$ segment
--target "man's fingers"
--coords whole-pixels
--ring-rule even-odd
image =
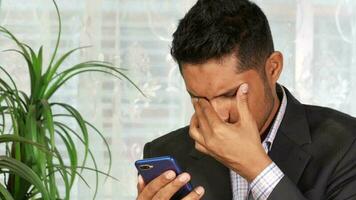
[[[194,113],[191,120],[189,130],[189,134],[192,139],[200,143],[204,143],[204,138],[199,131],[198,124],[198,120],[196,114],[197,113]]]
[[[240,121],[247,121],[251,119],[251,113],[249,109],[248,100],[248,95],[249,87],[247,83],[243,83],[239,88],[237,93],[236,96],[236,103],[237,109],[240,119]]]
[[[194,113],[191,118],[190,123],[190,128],[199,128],[199,124],[198,120],[197,115],[198,114]]]
[[[169,199],[181,188],[190,181],[191,178],[189,174],[187,173],[182,173],[175,179],[163,188],[154,196],[153,200]]]
[[[194,113],[191,120],[189,130],[189,134],[191,138],[195,141],[195,148],[199,151],[206,154],[209,154],[207,149],[201,144],[204,144],[205,142],[204,137],[202,135],[199,131],[199,128],[197,127],[198,121],[196,114]]]
[[[157,192],[162,188],[173,180],[176,176],[175,172],[171,170],[164,172],[163,174],[153,180],[145,186],[138,199],[152,199]]]
[[[224,123],[223,122],[216,112],[214,108],[212,106],[207,100],[203,99],[200,99],[198,103],[200,106],[204,115],[204,116],[208,122],[211,128],[213,128],[222,123]]]
[[[203,136],[209,137],[211,133],[211,129],[208,121],[204,114],[200,104],[199,102],[195,101],[193,105],[194,105],[195,112],[199,125],[199,129],[200,129],[202,134],[204,134]],[[199,101],[202,101],[200,98]]]
[[[196,188],[190,193],[185,197],[181,200],[197,200],[201,199],[205,192],[204,188],[200,186]]]
[[[143,179],[141,175],[139,175],[138,177],[137,190],[139,195],[143,190],[145,186],[144,180]]]
[[[205,154],[210,155],[209,149],[208,151],[201,143],[197,142],[195,142],[195,149]]]

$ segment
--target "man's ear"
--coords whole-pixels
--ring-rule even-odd
[[[274,85],[277,81],[279,78],[283,68],[283,56],[281,52],[275,51],[277,52],[273,52],[269,57],[266,62],[265,68],[265,72],[270,84]]]

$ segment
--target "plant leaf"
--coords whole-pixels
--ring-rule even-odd
[[[3,168],[8,169],[13,173],[19,176],[35,186],[39,191],[44,199],[49,199],[49,196],[48,192],[42,182],[41,179],[33,170],[23,163],[15,159],[8,157],[4,156],[0,156],[0,168]]]
[[[0,197],[4,198],[4,200],[14,200],[14,199],[7,189],[0,183]]]

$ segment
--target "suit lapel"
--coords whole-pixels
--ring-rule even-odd
[[[269,154],[271,158],[276,164],[291,181],[297,184],[309,160],[311,156],[300,148],[301,147],[297,145],[282,133],[277,133],[280,135],[273,145],[273,147]]]
[[[199,186],[203,186],[205,189],[205,194],[202,200],[217,200],[215,199],[224,200],[231,200],[232,198],[231,186],[229,169],[211,157],[203,154],[199,152],[193,148],[190,154],[190,160],[186,170],[192,175],[192,184],[194,187]]]
[[[288,101],[288,102],[285,114],[275,139],[271,150],[269,154],[271,158],[279,167],[284,173],[287,176],[296,184],[297,184],[311,156],[302,149],[303,146],[311,143],[311,139],[309,130],[309,126],[308,122],[306,118],[305,111],[302,104],[301,104],[291,95],[287,89],[285,89]]]

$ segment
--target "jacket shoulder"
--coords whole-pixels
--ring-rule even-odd
[[[189,137],[189,126],[187,126],[176,130],[157,138],[152,141],[145,144],[144,151],[144,158],[149,157],[164,156],[168,155],[176,157],[180,157],[182,155],[187,155],[191,150],[193,146],[194,148],[194,144],[193,140]]]
[[[352,117],[352,116],[347,114],[330,108],[318,106],[308,105],[304,105],[308,121],[310,126],[310,130],[313,137],[313,133],[317,133],[322,132],[334,135],[340,138],[341,137],[348,138],[348,140],[352,140],[356,139],[356,118]]]

